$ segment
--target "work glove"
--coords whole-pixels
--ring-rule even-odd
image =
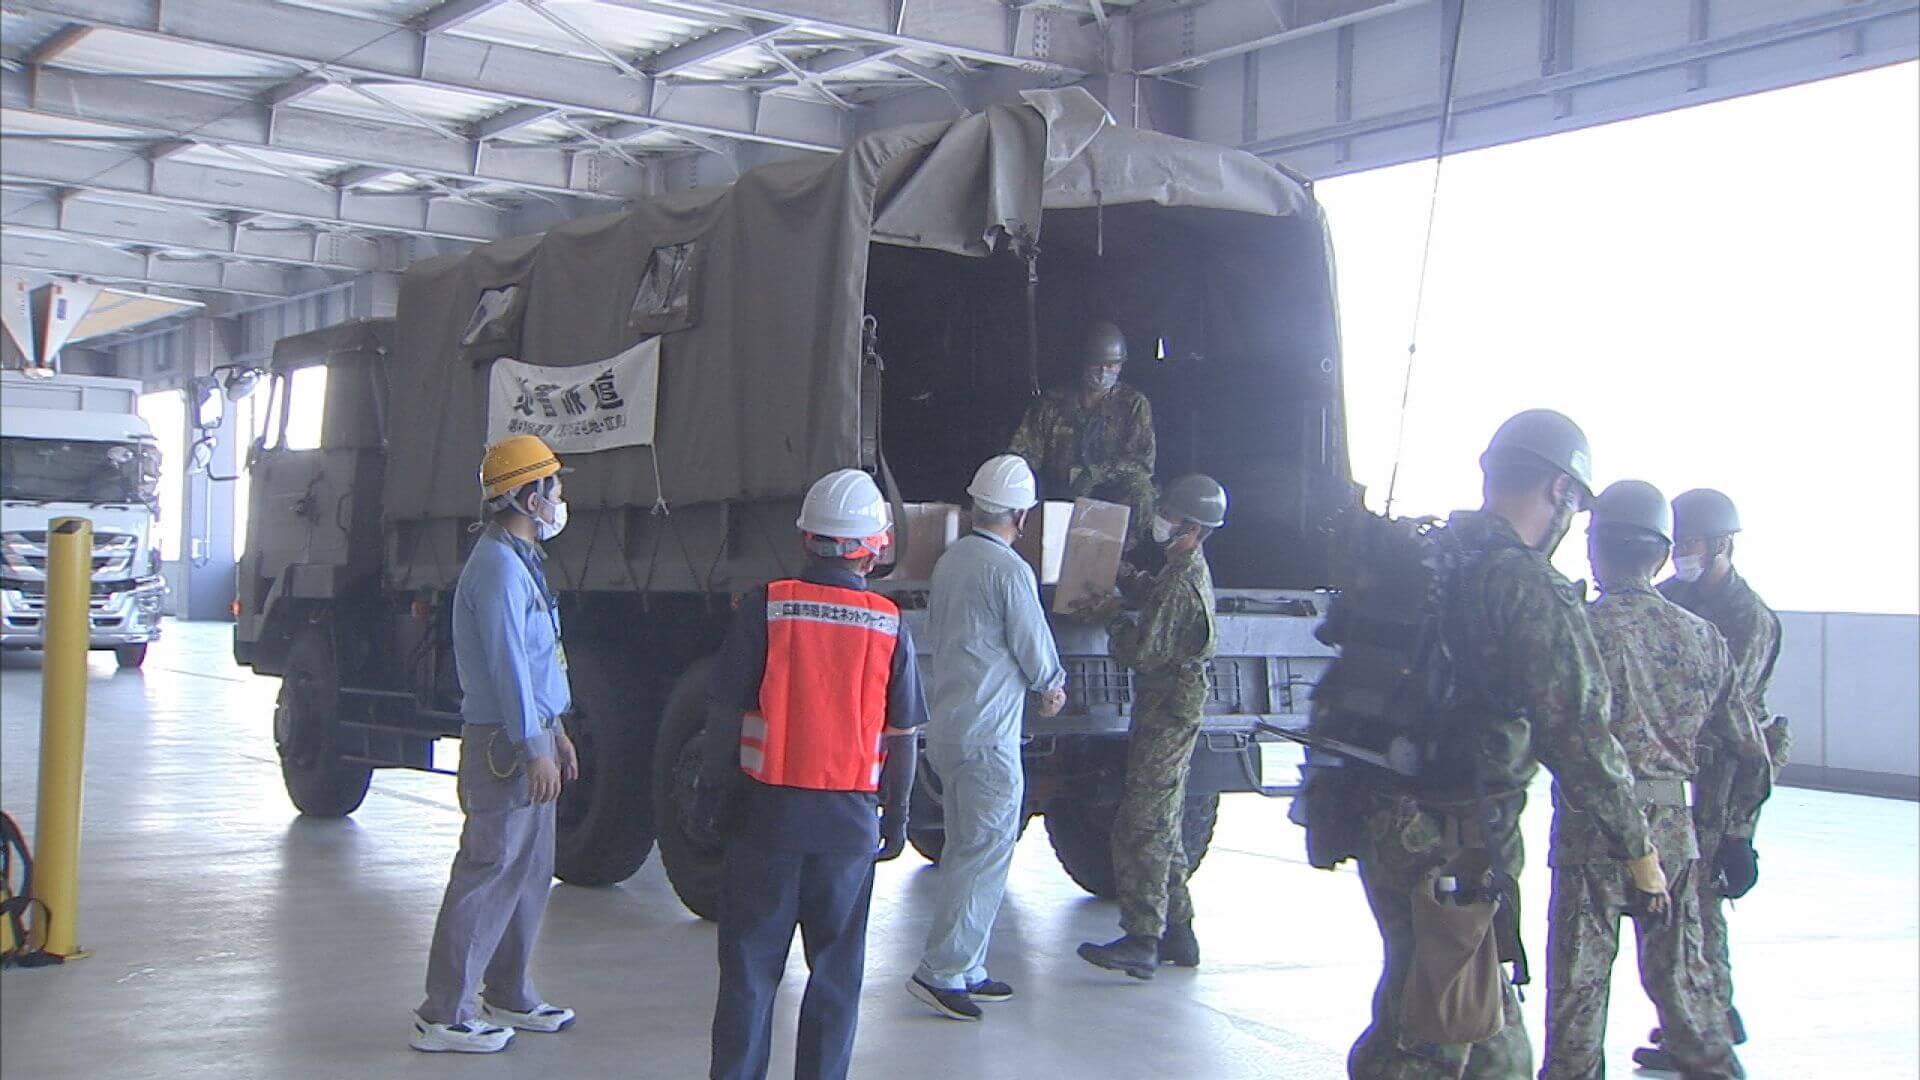
[[[910,733],[887,736],[885,740],[886,757],[881,781],[882,807],[880,822],[880,844],[874,860],[880,862],[894,860],[905,850],[911,793],[914,783],[918,755],[917,736]]]
[[[1714,868],[1719,882],[1719,892],[1730,900],[1744,897],[1757,883],[1758,876],[1757,853],[1748,837],[1726,837],[1719,845],[1713,857]]]
[[[1625,864],[1632,883],[1633,896],[1628,899],[1628,909],[1635,917],[1663,924],[1671,916],[1671,905],[1668,894],[1669,884],[1659,863],[1658,851],[1650,850],[1646,855],[1628,860]]]
[[[1090,592],[1073,601],[1069,608],[1069,614],[1076,619],[1097,624],[1105,623],[1121,611],[1120,597],[1111,594],[1102,596]]]

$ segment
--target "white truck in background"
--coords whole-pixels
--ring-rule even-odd
[[[134,380],[61,374],[38,378],[12,370],[0,372],[0,648],[39,648],[46,614],[47,528],[58,517],[86,517],[92,522],[93,550],[90,602],[90,649],[114,651],[121,668],[137,668],[144,660],[149,642],[158,638],[166,587],[161,572],[157,533],[160,450],[150,427],[136,412],[142,384]]]

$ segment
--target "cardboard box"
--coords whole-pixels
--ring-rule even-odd
[[[962,513],[957,505],[941,503],[906,503],[904,507],[906,519],[905,542],[897,547],[895,554],[896,568],[889,576],[891,581],[929,581],[938,557],[958,538]],[[896,530],[897,540],[901,534]]]
[[[1066,538],[1053,608],[1056,613],[1067,613],[1075,603],[1086,596],[1105,597],[1114,591],[1129,524],[1130,508],[1124,505],[1080,497],[1074,503]]]
[[[1068,530],[1074,504],[1066,501],[1045,501],[1033,507],[1027,517],[1025,529],[1014,545],[1015,550],[1025,558],[1034,569],[1041,585],[1055,584],[1059,580]]]

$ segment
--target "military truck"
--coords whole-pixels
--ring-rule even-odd
[[[272,360],[273,415],[324,407],[320,449],[288,450],[274,429],[250,452],[254,478],[248,550],[239,567],[236,659],[283,682],[273,729],[291,801],[308,815],[351,814],[377,767],[436,768],[435,743],[459,733],[449,600],[479,512],[476,471],[484,444],[513,430],[542,433],[569,464],[570,527],[549,545],[549,575],[561,595],[575,712],[564,720],[584,760],[558,805],[557,876],[589,886],[628,878],[656,845],[673,886],[694,912],[714,913],[719,853],[690,841],[680,824],[694,770],[706,672],[742,593],[802,564],[794,517],[807,485],[834,467],[872,470],[904,523],[907,502],[958,501],[977,463],[1001,450],[1038,386],[1076,378],[1072,344],[1096,317],[1119,324],[1135,357],[1124,377],[1151,398],[1162,478],[1204,469],[1232,490],[1230,524],[1208,544],[1219,592],[1219,648],[1184,821],[1192,859],[1205,854],[1221,792],[1289,792],[1297,758],[1255,732],[1256,720],[1303,728],[1306,690],[1331,655],[1310,633],[1323,604],[1331,517],[1357,498],[1348,467],[1332,262],[1325,221],[1307,182],[1238,151],[1117,127],[1051,100],[865,136],[837,157],[761,165],[724,187],[643,199],[631,209],[414,265],[403,275],[396,320],[349,324],[281,341]],[[1114,891],[1108,836],[1123,781],[1131,685],[1098,627],[1061,619],[1054,626],[1070,679],[1063,713],[1026,719],[1027,804],[1073,880],[1100,896]],[[940,853],[940,778],[922,766],[911,839],[930,858]],[[290,401],[295,369],[326,364],[325,402]],[[927,582],[884,578],[876,584],[923,621]]]

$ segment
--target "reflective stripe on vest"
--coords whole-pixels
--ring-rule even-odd
[[[742,769],[757,781],[777,786],[836,791],[877,791],[883,763],[881,748],[893,656],[898,643],[900,613],[889,598],[867,591],[783,579],[767,586],[767,655],[758,712],[747,714],[742,727],[740,759]]]

